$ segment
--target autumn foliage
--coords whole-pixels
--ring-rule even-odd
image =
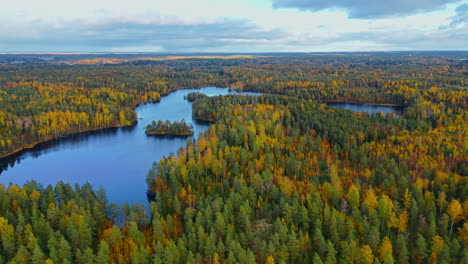
[[[132,110],[136,104],[155,100],[175,89],[212,84],[271,93],[263,96],[228,96],[208,97],[193,93],[193,118],[211,122],[210,128],[197,139],[189,140],[186,146],[174,154],[157,161],[147,175],[148,190],[154,194],[149,213],[140,205],[118,207],[107,203],[103,191],[93,191],[90,185],[72,187],[63,183],[45,187],[32,182],[22,186],[0,186],[0,263],[325,263],[468,263],[468,257],[468,95],[465,63],[447,55],[406,57],[402,55],[322,56],[316,55],[218,59],[191,59],[134,61],[126,65],[79,65],[0,66],[0,153],[7,153],[31,143],[75,132],[104,127],[130,125],[136,118]],[[345,110],[328,107],[326,103],[342,101],[398,105],[402,110],[402,116],[358,114]]]

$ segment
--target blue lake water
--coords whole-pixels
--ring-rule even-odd
[[[348,103],[328,103],[329,106],[349,110],[356,112],[369,112],[367,113],[372,114],[380,113],[382,112],[386,114],[391,113],[398,117],[399,116],[401,116],[402,112],[402,108],[397,106],[392,106],[374,105],[368,104]]]
[[[175,152],[186,144],[187,140],[191,138],[146,136],[144,127],[154,120],[162,120],[179,121],[183,119],[194,126],[195,137],[207,129],[210,125],[194,122],[192,118],[191,102],[184,100],[184,96],[192,92],[201,92],[209,96],[232,94],[236,92],[229,92],[227,88],[206,87],[199,89],[189,89],[179,90],[161,98],[161,102],[140,105],[135,110],[139,118],[137,124],[131,127],[108,129],[68,136],[40,144],[36,147],[0,161],[1,165],[4,169],[0,174],[0,184],[7,184],[12,183],[21,185],[30,180],[34,180],[44,185],[53,184],[59,181],[72,184],[83,184],[88,182],[97,189],[101,186],[106,190],[109,201],[118,204],[138,202],[143,204],[147,203],[146,189],[147,191],[146,176],[154,161],[158,161],[163,157]],[[257,94],[255,93],[243,92],[242,94]]]

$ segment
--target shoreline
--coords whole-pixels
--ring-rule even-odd
[[[193,87],[174,87],[174,90],[166,94],[161,94],[159,100],[138,103],[131,108],[135,112],[136,119],[132,121],[132,125],[121,126],[117,125],[105,127],[97,128],[93,128],[77,132],[69,133],[39,141],[35,142],[14,150],[14,151],[1,155],[0,156],[0,160],[6,159],[21,152],[30,150],[40,144],[49,142],[64,137],[72,136],[91,132],[95,132],[102,131],[108,129],[112,129],[130,127],[134,125],[140,119],[137,115],[135,110],[138,106],[146,104],[151,104],[160,102],[162,98],[167,96],[170,94],[179,90],[194,89],[200,89],[208,87],[225,88],[229,89],[229,87],[221,87],[214,84],[204,84],[199,86]],[[332,103],[338,103],[361,104],[366,104],[376,106],[389,106],[393,107],[404,108],[404,106],[393,104],[389,104],[367,103],[347,101],[346,102],[340,101],[330,101],[322,102],[316,101],[319,103],[323,103],[327,104]],[[213,123],[213,121],[205,120],[199,117],[191,117],[197,121],[207,123]],[[252,89],[241,90],[240,92],[258,92]]]
[[[137,121],[136,119],[131,125],[121,126],[110,126],[108,127],[91,129],[83,131],[65,134],[60,136],[47,139],[40,141],[35,142],[28,145],[15,150],[12,152],[0,156],[0,160],[8,158],[23,151],[26,151],[32,149],[38,145],[44,143],[50,142],[58,139],[64,137],[68,137],[87,133],[103,131],[109,129],[115,129],[119,128],[130,127],[134,125]]]
[[[27,151],[32,149],[38,145],[44,143],[50,142],[51,141],[56,140],[62,137],[67,137],[86,133],[93,132],[103,131],[107,129],[113,129],[129,127],[133,126],[137,121],[138,123],[139,118],[135,110],[138,106],[146,104],[151,104],[160,102],[162,98],[167,96],[170,94],[179,90],[190,89],[199,89],[207,87],[225,88],[227,87],[219,87],[215,85],[204,85],[193,88],[191,86],[190,88],[186,87],[175,87],[174,90],[166,94],[160,95],[159,100],[144,102],[139,103],[132,107],[136,117],[136,120],[133,120],[131,125],[121,126],[117,125],[105,127],[97,128],[92,128],[77,132],[69,133],[39,141],[35,142],[14,150],[14,151],[6,153],[7,154],[0,155],[0,161],[11,157],[24,151]]]
[[[204,123],[207,124],[212,124],[216,122],[217,121],[213,121],[200,117],[192,117],[192,119],[198,122]]]
[[[365,102],[345,101],[324,101],[319,103],[332,104],[364,104],[374,106],[383,106],[394,107],[403,108],[405,107],[397,104],[373,103]]]
[[[179,133],[181,134],[175,133],[144,133],[148,136],[163,137],[187,137],[192,136],[194,135],[193,131],[192,133]]]

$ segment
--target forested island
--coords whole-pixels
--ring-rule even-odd
[[[42,186],[34,182],[21,186],[0,186],[0,263],[142,263],[226,263],[354,263],[359,264],[388,263],[468,263],[468,66],[464,60],[466,53],[421,52],[411,57],[404,53],[309,55],[274,55],[266,57],[197,58],[162,60],[134,59],[118,64],[109,65],[97,63],[104,58],[66,58],[78,64],[0,64],[0,153],[4,155],[35,142],[78,131],[131,124],[136,118],[132,109],[136,104],[158,100],[161,96],[178,89],[203,86],[208,84],[268,93],[260,96],[191,96],[194,118],[212,122],[210,128],[177,152],[154,163],[147,176],[148,190],[155,195],[148,212],[140,205],[118,207],[107,202],[105,193],[88,185],[76,186],[60,183],[54,186]],[[403,108],[401,117],[364,114],[328,107],[326,102],[345,102],[396,105]]]
[[[198,92],[191,92],[193,93],[189,93],[186,97],[185,95],[185,99],[190,102],[196,101],[194,100],[198,98],[206,97],[206,95],[202,93]]]
[[[147,125],[145,132],[147,135],[158,136],[170,135],[171,136],[189,136],[194,134],[193,127],[192,125],[185,122],[185,120],[172,122],[168,120],[164,122],[160,120],[158,121],[152,121],[151,124]]]
[[[119,64],[106,65],[101,64],[106,58],[88,58],[84,55],[73,55],[59,57],[55,63],[36,63],[33,68],[26,64],[0,64],[0,158],[26,147],[68,134],[111,127],[131,125],[137,118],[133,109],[137,104],[157,101],[164,95],[181,88],[192,88],[210,85],[221,87],[241,86],[246,90],[299,96],[320,102],[343,102],[389,104],[406,107],[405,116],[412,118],[427,118],[441,106],[424,104],[419,98],[422,91],[429,92],[443,102],[448,99],[457,101],[465,99],[460,93],[467,84],[464,72],[466,67],[462,53],[427,53],[411,57],[399,53],[360,55],[289,55],[266,57],[246,56],[208,59],[184,57],[163,59],[134,58]],[[194,67],[199,68],[196,72],[190,70]]]

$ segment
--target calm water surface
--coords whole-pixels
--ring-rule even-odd
[[[175,152],[187,143],[188,138],[160,137],[148,137],[145,133],[145,126],[154,120],[186,121],[193,124],[196,137],[210,126],[192,121],[192,113],[191,104],[184,99],[184,95],[196,91],[204,93],[210,96],[231,94],[227,88],[206,87],[199,89],[191,89],[179,90],[163,97],[159,103],[139,105],[136,109],[139,119],[137,124],[131,127],[124,128],[108,129],[102,131],[85,133],[66,137],[41,144],[31,150],[26,151],[8,159],[0,160],[1,166],[6,170],[0,171],[0,184],[6,184],[13,183],[21,185],[30,180],[34,180],[44,185],[53,184],[59,181],[72,184],[83,184],[88,182],[96,188],[102,186],[106,191],[109,201],[119,204],[136,202],[147,203],[146,190],[146,175],[154,161],[158,161],[163,157]],[[241,94],[256,94],[245,92]]]
[[[372,105],[368,104],[346,103],[328,103],[329,106],[333,107],[342,108],[348,110],[350,110],[356,112],[368,112],[369,114],[373,114],[382,112],[386,114],[391,113],[395,114],[395,116],[401,116],[402,112],[402,107],[392,106]]]

